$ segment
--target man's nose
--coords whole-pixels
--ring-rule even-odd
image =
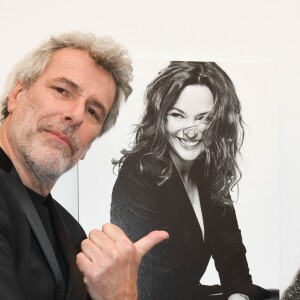
[[[83,121],[84,119],[85,109],[85,105],[82,103],[78,101],[78,102],[69,103],[66,107],[62,115],[62,121],[72,126],[76,126],[80,125]]]

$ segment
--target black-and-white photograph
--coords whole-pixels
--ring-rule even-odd
[[[97,226],[91,219],[98,221],[94,209],[101,197],[110,200],[105,204],[101,202],[103,218],[119,226],[134,242],[155,229],[169,231],[170,238],[154,248],[143,259],[139,273],[139,295],[144,299],[199,299],[224,293],[228,296],[235,291],[251,293],[253,298],[264,299],[268,294],[268,289],[275,295],[278,290],[279,264],[279,248],[274,246],[271,254],[267,245],[278,244],[279,238],[275,228],[279,229],[279,219],[270,216],[278,215],[279,191],[273,188],[278,179],[277,166],[278,153],[276,149],[278,141],[278,133],[272,130],[277,124],[277,110],[278,64],[250,63],[220,63],[189,61],[134,61],[133,93],[122,109],[115,128],[96,144],[89,157],[79,164],[79,177],[82,193],[90,192],[89,203],[82,201],[81,206],[90,218],[82,218],[82,223],[89,228]],[[91,181],[101,177],[108,183],[104,189],[91,191]],[[87,177],[87,173],[96,160],[106,168],[95,172],[92,180]],[[268,145],[262,148],[257,146],[263,142],[268,131]],[[102,146],[109,141],[114,141],[109,151]],[[268,125],[264,121],[267,110],[269,114]],[[126,118],[129,113],[131,122]]]

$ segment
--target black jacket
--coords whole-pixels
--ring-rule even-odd
[[[296,300],[300,299],[300,273],[299,271],[294,282],[283,294],[282,300]]]
[[[165,230],[169,232],[170,238],[152,249],[143,259],[140,269],[138,283],[140,300],[193,299],[204,299],[211,291],[199,283],[206,269],[211,256],[214,258],[216,268],[219,274],[222,289],[216,289],[216,291],[223,291],[226,297],[234,293],[242,293],[248,295],[253,299],[263,299],[268,295],[265,290],[252,284],[252,280],[249,271],[245,254],[246,252],[233,208],[225,208],[217,204],[212,203],[208,181],[201,172],[201,162],[196,162],[193,171],[197,172],[196,178],[204,221],[205,233],[205,239],[203,240],[200,226],[179,174],[174,166],[171,178],[159,187],[151,178],[141,174],[137,161],[134,156],[124,162],[113,190],[111,208],[111,221],[122,228],[132,241],[136,241],[153,230]]]
[[[39,217],[27,192],[13,166],[6,154],[0,149],[0,299],[11,300],[55,300],[62,299],[59,292],[62,290],[62,281],[57,268],[57,261],[47,235]],[[56,201],[52,199],[50,207],[53,225],[63,254],[68,265],[69,279],[67,288],[67,299],[72,300],[80,300],[87,299],[87,292],[85,288],[81,274],[76,265],[76,255],[80,250],[81,241],[85,238],[85,233],[76,220],[60,205]]]

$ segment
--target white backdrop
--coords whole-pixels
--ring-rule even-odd
[[[90,31],[102,35],[110,35],[127,46],[134,61],[135,70],[134,93],[124,108],[116,128],[96,143],[85,160],[79,166],[79,182],[76,168],[61,179],[53,194],[78,218],[86,230],[108,221],[110,190],[115,178],[111,174],[110,158],[119,156],[119,151],[131,139],[127,134],[131,129],[130,124],[138,120],[138,112],[142,110],[141,96],[146,83],[153,78],[161,65],[169,60],[210,60],[218,62],[228,73],[235,84],[243,105],[244,118],[249,127],[243,149],[243,167],[244,175],[240,185],[240,199],[236,208],[245,243],[248,250],[248,259],[255,282],[264,286],[286,288],[300,264],[299,243],[298,235],[300,224],[297,217],[300,206],[298,199],[299,159],[299,87],[300,9],[299,1],[259,0],[246,1],[234,0],[220,1],[216,0],[206,1],[197,0],[173,1],[154,0],[150,1],[134,0],[88,0],[83,2],[78,0],[53,1],[33,0],[23,1],[19,0],[0,1],[1,60],[0,82],[4,82],[6,76],[16,61],[43,39],[52,34],[70,30]],[[208,275],[206,281],[213,281],[215,274]]]

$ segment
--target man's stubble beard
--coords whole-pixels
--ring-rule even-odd
[[[37,128],[33,128],[32,125],[35,115],[35,111],[31,108],[27,108],[23,115],[18,122],[12,122],[9,131],[12,140],[24,160],[26,165],[32,170],[35,175],[42,183],[55,182],[62,174],[71,169],[86,152],[89,148],[89,146],[83,149],[79,150],[79,142],[74,133],[74,130],[66,124],[57,124],[50,120],[41,119],[37,123]],[[72,145],[72,149],[66,145],[59,143],[49,137],[49,140],[43,133],[44,129],[58,131],[62,132],[69,137]]]

